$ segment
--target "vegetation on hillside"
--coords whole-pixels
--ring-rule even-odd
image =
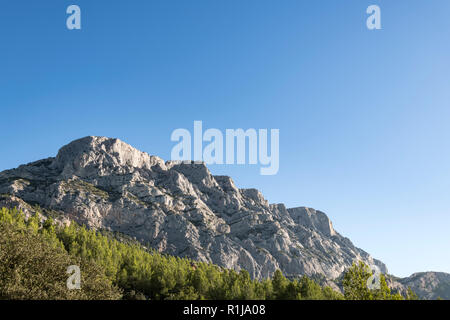
[[[305,276],[294,280],[287,279],[280,271],[276,271],[272,279],[252,280],[248,272],[244,270],[238,272],[207,263],[193,261],[189,259],[163,255],[137,243],[119,241],[114,238],[72,223],[68,226],[58,226],[50,218],[41,223],[38,214],[26,220],[21,212],[2,208],[0,212],[0,299],[148,299],[157,300],[180,299],[214,299],[221,300],[244,299],[321,299],[329,300],[340,299],[404,299],[401,295],[391,294],[383,277],[380,290],[369,290],[365,284],[370,276],[370,271],[362,264],[353,266],[345,276],[343,282],[345,291],[344,295],[327,287],[322,287],[314,281]],[[66,272],[69,265],[80,265],[82,278],[81,290],[68,290],[65,282],[69,276]]]

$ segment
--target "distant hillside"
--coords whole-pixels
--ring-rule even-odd
[[[421,297],[424,299],[434,299],[441,298],[446,300],[450,300],[450,274],[446,273],[438,272],[422,272],[413,274],[409,277],[401,279],[398,281],[406,287],[410,287],[414,291]]]

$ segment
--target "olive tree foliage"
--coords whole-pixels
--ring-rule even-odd
[[[353,263],[352,267],[348,269],[344,276],[343,282],[344,294],[345,300],[402,300],[405,298],[398,293],[392,294],[386,282],[386,277],[382,274],[380,276],[378,289],[369,289],[368,281],[372,276],[372,271],[365,263],[361,262],[357,264]]]
[[[0,220],[0,299],[19,300],[57,300],[62,299],[66,300],[79,299],[87,300],[94,299],[119,299],[121,295],[120,290],[112,284],[110,280],[105,276],[103,270],[93,263],[80,258],[71,256],[55,241],[48,241],[52,236],[48,233],[38,233],[35,227],[36,218],[32,218],[27,222],[18,219],[13,223],[12,215],[2,210]],[[80,266],[81,273],[81,284],[80,289],[70,290],[67,286],[67,280],[70,276],[67,272],[68,267],[72,265]]]

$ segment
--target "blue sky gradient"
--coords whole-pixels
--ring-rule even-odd
[[[391,273],[402,277],[418,271],[450,271],[450,147],[450,4],[448,0],[415,1],[359,0],[331,1],[201,0],[103,1],[71,0],[30,1],[17,0],[0,2],[0,75],[1,147],[0,170],[16,167],[21,164],[55,155],[58,149],[72,140],[89,135],[116,137],[146,152],[168,159],[174,143],[169,140],[172,130],[179,128],[193,129],[193,120],[202,120],[204,128],[269,128],[280,128],[280,170],[276,176],[259,176],[259,166],[211,165],[212,173],[231,175],[239,187],[256,187],[273,203],[284,202],[288,207],[307,206],[327,212],[337,230],[359,246],[386,263]],[[69,31],[66,27],[66,8],[72,4],[80,5],[82,12],[82,30]],[[381,8],[382,30],[369,31],[366,27],[366,7],[377,3]]]

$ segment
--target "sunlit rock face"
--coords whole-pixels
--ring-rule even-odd
[[[18,207],[29,213],[39,210],[63,222],[72,220],[92,228],[117,231],[133,237],[163,253],[211,262],[227,268],[247,270],[253,278],[270,277],[278,268],[289,276],[322,274],[329,279],[336,278],[357,259],[370,264],[377,264],[383,272],[387,272],[385,266],[335,231],[330,220],[323,212],[303,207],[288,209],[282,204],[270,204],[257,189],[238,189],[232,179],[226,176],[213,176],[204,164],[190,164],[164,161],[158,157],[142,152],[119,140],[102,137],[85,137],[62,147],[56,157],[42,160],[0,173],[0,206]]]

